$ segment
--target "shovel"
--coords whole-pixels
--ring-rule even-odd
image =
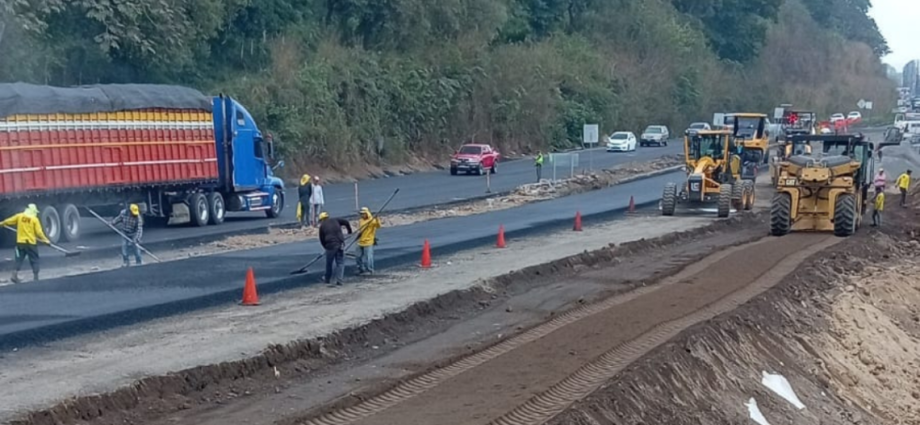
[[[293,271],[289,274],[293,275],[297,275],[306,273],[311,266],[324,257],[325,253],[323,253],[318,255],[318,256],[301,268]],[[384,210],[400,190],[398,187],[383,205],[376,213],[373,217],[376,217],[384,211]],[[357,231],[352,234],[353,239],[349,243],[345,248],[345,252],[357,241],[360,234],[364,229],[360,227]]]
[[[67,257],[74,257],[83,253],[79,251],[69,251],[61,247],[49,242],[48,245],[52,248],[62,253]],[[3,226],[7,229],[15,233],[17,232],[17,230],[8,226]]]
[[[93,215],[93,216],[106,225],[124,239],[129,242],[133,243],[142,251],[158,262],[163,262],[160,259],[138,243],[135,242],[130,238],[116,228],[108,221],[103,218],[91,209],[87,208],[85,209]]]

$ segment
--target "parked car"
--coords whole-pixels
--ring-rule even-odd
[[[841,113],[836,113],[832,115],[831,114],[830,121],[832,123],[834,123],[838,121],[844,120],[847,118]]]
[[[649,146],[653,144],[657,146],[667,146],[670,138],[670,133],[668,127],[661,125],[649,125],[641,135],[639,144],[642,146]]]
[[[465,144],[452,156],[450,166],[450,175],[456,175],[460,172],[464,172],[468,174],[474,173],[484,176],[487,170],[492,174],[497,173],[497,164],[500,159],[500,153],[492,148],[490,145],[482,144]]]
[[[624,152],[635,151],[637,148],[637,139],[634,133],[630,132],[616,132],[608,137],[607,152]]]
[[[862,119],[861,113],[857,111],[853,111],[848,114],[847,119],[853,121],[857,121]]]
[[[703,122],[696,122],[691,124],[685,131],[684,134],[689,136],[697,133],[701,131],[710,131],[711,127],[709,123]]]

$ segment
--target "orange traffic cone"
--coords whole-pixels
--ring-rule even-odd
[[[497,241],[497,245],[495,245],[499,248],[504,248],[506,247],[506,243],[505,238],[504,229],[503,225],[500,225],[499,230]]]
[[[250,267],[247,272],[246,277],[243,293],[242,303],[241,304],[245,306],[255,306],[259,305],[259,301],[254,277],[254,273],[252,267]]]
[[[582,218],[579,210],[576,213],[573,231],[582,231]]]
[[[631,196],[630,199],[629,203],[628,212],[629,213],[631,214],[636,212],[636,208],[635,201],[633,196]]]
[[[430,268],[432,264],[431,259],[430,245],[428,240],[426,239],[423,246],[422,257],[420,266],[425,269]]]

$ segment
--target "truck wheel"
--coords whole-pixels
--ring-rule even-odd
[[[208,202],[204,194],[196,193],[189,196],[189,207],[191,218],[191,223],[198,227],[202,227],[208,224],[210,214]]]
[[[280,217],[282,211],[284,206],[284,197],[283,193],[280,188],[276,187],[274,192],[272,196],[272,207],[266,211],[267,217],[272,219]]]
[[[771,219],[770,217],[771,233],[774,236],[783,236],[787,234],[791,231],[792,221],[792,202],[791,195],[787,193],[778,193],[774,195],[771,206]]]
[[[673,183],[668,183],[665,187],[663,192],[662,201],[662,215],[667,216],[673,216],[676,208],[677,200],[677,185]]]
[[[78,208],[72,204],[66,204],[61,208],[62,214],[62,236],[65,241],[74,242],[78,240],[80,235],[80,219],[81,219]]]
[[[718,199],[718,218],[725,218],[729,217],[731,209],[733,198],[733,184],[722,184],[720,187],[720,191]]]
[[[492,167],[490,169],[490,173],[493,174],[497,174],[497,163],[493,163]]]
[[[481,165],[478,167],[478,175],[483,176],[486,174],[485,166]]]
[[[840,194],[835,202],[834,223],[834,235],[840,237],[847,237],[855,234],[857,223],[857,208],[855,198],[852,194]]]
[[[219,192],[212,192],[208,197],[208,203],[210,211],[210,218],[209,223],[213,225],[218,225],[224,222],[226,214],[226,209],[223,197]]]
[[[40,211],[40,215],[39,215],[43,230],[47,238],[53,243],[58,243],[61,237],[62,227],[60,216],[57,209],[52,206],[45,206]]]
[[[451,167],[450,170],[450,175],[455,176],[459,173],[458,172],[457,168]]]

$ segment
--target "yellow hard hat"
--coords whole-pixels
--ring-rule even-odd
[[[33,216],[37,216],[39,212],[38,208],[37,208],[36,204],[29,204],[25,210],[24,213],[27,215]]]
[[[136,204],[130,204],[130,210],[132,215],[137,216],[139,215],[140,211],[139,206]]]
[[[319,220],[324,220],[328,218],[329,216],[327,212],[321,212],[319,216]]]
[[[304,174],[301,179],[300,182],[301,185],[303,185],[307,184],[310,180],[311,176],[307,174]]]
[[[362,207],[360,211],[361,214],[365,214],[370,215],[371,213],[368,207]]]

